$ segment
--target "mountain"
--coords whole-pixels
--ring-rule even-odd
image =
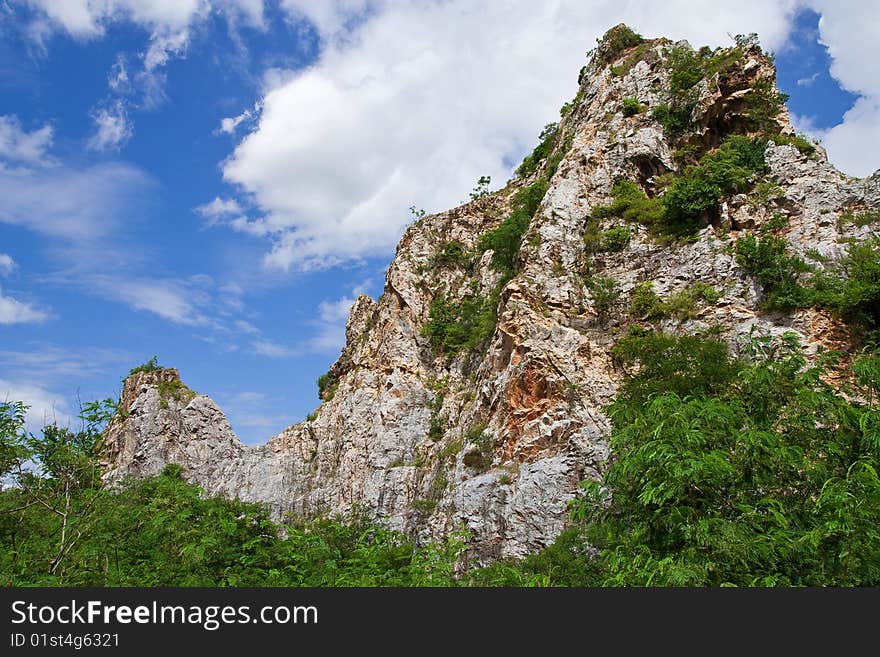
[[[277,516],[361,513],[423,540],[466,528],[476,562],[520,556],[549,545],[567,524],[567,507],[583,480],[598,479],[609,461],[607,408],[627,368],[613,346],[635,328],[680,334],[712,331],[737,350],[750,335],[796,333],[809,356],[830,348],[850,353],[860,331],[829,305],[791,298],[806,267],[830,272],[846,257],[849,243],[871,240],[880,212],[880,172],[859,180],[836,171],[821,147],[795,134],[775,83],[775,65],[751,37],[739,37],[733,48],[694,50],[688,43],[643,39],[622,25],[608,31],[580,72],[578,92],[505,188],[488,194],[477,188],[470,203],[416,220],[403,234],[378,301],[361,295],[350,310],[343,352],[320,382],[322,403],[310,420],[291,426],[256,448],[243,446],[212,399],[187,389],[174,369],[143,368],[126,379],[117,414],[105,432],[107,478],[150,476],[172,462],[207,492],[267,503]],[[790,272],[778,264],[807,263]]]

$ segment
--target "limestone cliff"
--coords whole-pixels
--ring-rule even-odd
[[[709,63],[690,90],[680,126],[659,123],[658,107],[673,107],[680,81],[674,80],[673,52],[693,52],[688,44],[659,39],[630,45],[605,37],[580,73],[578,94],[529,170],[501,190],[446,212],[422,218],[406,230],[387,275],[385,291],[377,301],[361,296],[351,309],[343,352],[329,373],[323,401],[314,419],[289,427],[260,447],[244,447],[213,400],[187,391],[173,370],[138,373],[126,379],[119,413],[106,432],[108,476],[156,474],[168,462],[180,463],[187,477],[207,491],[268,503],[276,514],[344,513],[360,508],[390,526],[423,539],[442,536],[463,525],[472,534],[474,553],[481,561],[535,551],[551,542],[567,523],[566,507],[584,478],[598,478],[609,456],[606,439],[610,424],[602,409],[612,398],[622,375],[609,351],[633,321],[650,322],[669,332],[689,332],[716,325],[734,349],[755,324],[774,334],[795,330],[809,349],[845,346],[846,329],[829,314],[806,308],[787,315],[760,311],[761,288],[731,253],[736,239],[780,216],[789,221],[783,233],[793,251],[834,260],[844,253],[843,237],[871,237],[876,227],[839,220],[848,210],[880,207],[880,173],[862,181],[839,173],[828,162],[823,150],[768,143],[764,156],[769,171],[748,190],[723,196],[691,239],[659,240],[640,223],[627,223],[631,236],[620,250],[595,248],[586,232],[607,230],[623,221],[610,215],[588,222],[596,207],[608,205],[615,182],[624,178],[653,196],[663,194],[663,181],[720,144],[729,133],[753,131],[757,96],[776,92],[773,62],[746,38],[735,48],[693,55]],[[457,351],[433,344],[425,332],[435,300],[490,303],[498,318],[484,341]],[[507,217],[518,192],[544,179],[549,183],[521,241],[510,277],[500,271],[481,237]],[[647,280],[661,299],[705,283],[718,293],[683,317],[635,318],[629,308],[634,289]],[[793,135],[785,111],[770,117],[776,133]],[[613,280],[617,293],[600,300],[595,276]]]

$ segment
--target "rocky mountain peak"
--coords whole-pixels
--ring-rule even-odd
[[[623,376],[611,350],[633,325],[682,334],[712,328],[735,348],[752,331],[797,333],[811,353],[820,348],[847,348],[847,327],[827,311],[806,307],[783,312],[766,310],[766,289],[734,253],[738,239],[770,227],[796,256],[832,262],[844,256],[846,240],[865,240],[874,234],[870,222],[848,220],[880,207],[880,173],[861,181],[836,172],[819,146],[795,134],[776,85],[774,64],[751,37],[738,37],[730,48],[692,48],[687,42],[643,38],[622,24],[606,32],[580,73],[578,91],[505,187],[456,208],[419,219],[402,235],[380,299],[359,296],[350,312],[342,354],[320,381],[321,403],[312,416],[253,448],[241,445],[216,403],[185,388],[174,370],[135,374],[126,381],[118,415],[106,432],[108,476],[153,474],[172,461],[205,490],[268,503],[274,513],[329,514],[363,510],[390,527],[423,539],[441,537],[463,526],[469,532],[475,560],[522,555],[548,545],[567,524],[567,507],[582,480],[598,478],[609,458],[606,408]]]

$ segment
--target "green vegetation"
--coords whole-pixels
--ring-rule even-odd
[[[880,582],[880,503],[878,410],[873,403],[855,402],[822,380],[823,366],[808,366],[791,334],[780,344],[755,339],[745,362],[730,359],[723,344],[704,338],[677,338],[648,333],[631,337],[621,349],[638,368],[609,409],[613,424],[611,447],[617,456],[600,483],[591,482],[572,510],[583,538],[600,550],[596,558],[566,552],[554,558],[581,564],[581,573],[594,572],[596,584],[669,586],[876,585]],[[871,353],[856,362],[859,396],[872,400],[880,389],[880,358]]]
[[[477,183],[469,194],[472,201],[477,200],[489,194],[489,186],[491,183],[491,177],[484,175],[479,178]]]
[[[806,155],[813,155],[816,150],[814,144],[802,135],[785,135],[780,133],[771,136],[771,140],[778,145],[792,145],[798,148],[800,152]]]
[[[642,44],[645,40],[641,35],[635,32],[625,25],[621,24],[608,30],[598,42],[597,52],[597,56],[600,61],[605,64],[609,64],[627,49]]]
[[[586,224],[583,240],[587,253],[592,254],[603,252],[619,252],[625,249],[631,240],[632,234],[628,227],[624,226],[619,226],[613,227],[606,231],[601,231],[597,220],[590,218]]]
[[[442,409],[445,397],[442,390],[436,392],[428,406],[431,413],[429,421],[429,428],[427,436],[429,440],[436,442],[442,439],[445,433],[446,425],[445,419],[441,414]]]
[[[620,297],[620,288],[618,283],[613,278],[605,277],[591,277],[586,284],[593,301],[593,307],[597,315],[603,319],[607,317],[615,302]]]
[[[129,376],[139,373],[144,372],[153,372],[163,368],[159,365],[157,356],[154,356],[144,363],[130,370]]]
[[[667,104],[660,104],[653,109],[651,115],[652,119],[658,122],[664,129],[664,131],[671,135],[677,135],[686,129],[690,124],[693,111],[693,105],[687,104],[680,106],[671,106]]]
[[[433,267],[454,267],[468,269],[473,263],[474,256],[459,240],[453,240],[437,246],[430,258],[430,262]]]
[[[674,179],[663,198],[664,217],[663,231],[676,236],[692,234],[700,225],[706,216],[717,211],[720,195],[744,191],[750,186],[753,177],[766,171],[764,159],[765,141],[758,139],[752,139],[739,135],[731,135],[714,151],[703,156],[697,165],[689,166],[681,176]]]
[[[629,117],[644,112],[646,108],[637,98],[628,98],[623,98],[621,110],[624,117]]]
[[[438,296],[432,301],[429,311],[429,319],[422,328],[421,334],[429,339],[434,351],[453,357],[462,350],[469,351],[481,344],[492,335],[497,320],[496,315],[497,297],[493,295],[489,298],[479,298],[474,291],[459,301],[450,300],[445,295]]]
[[[469,428],[463,437],[463,443],[475,446],[476,450],[468,451],[465,455],[463,461],[464,465],[480,472],[485,472],[490,467],[493,456],[493,437],[490,433],[486,431],[487,425],[485,422],[477,422]]]
[[[638,62],[644,60],[652,50],[652,46],[651,42],[643,42],[635,47],[633,51],[621,64],[611,67],[611,74],[617,77],[623,77],[627,75]]]
[[[478,247],[483,251],[493,250],[492,266],[508,280],[514,274],[516,267],[516,262],[523,236],[528,228],[532,217],[537,210],[549,185],[546,179],[543,178],[519,190],[514,197],[510,214],[505,218],[499,226],[481,236]]]
[[[594,207],[591,214],[592,218],[599,219],[613,216],[620,217],[626,220],[643,224],[650,228],[661,226],[664,221],[664,212],[662,204],[659,199],[648,198],[643,190],[636,184],[624,179],[620,179],[614,185],[611,193],[613,201],[608,205]]]
[[[628,227],[622,226],[617,226],[601,233],[599,240],[599,250],[607,252],[619,252],[627,247],[631,239],[631,233]]]
[[[179,379],[174,379],[166,381],[159,381],[157,387],[160,397],[160,408],[167,408],[170,398],[185,405],[196,396],[196,393],[189,388]]]
[[[757,81],[753,84],[751,93],[745,97],[746,105],[745,114],[750,130],[764,134],[775,134],[779,132],[779,126],[776,122],[776,118],[782,110],[789,95],[773,91],[773,84],[769,80],[763,79]]]
[[[753,275],[762,288],[763,294],[762,307],[767,310],[784,311],[808,305],[807,291],[799,282],[800,275],[811,270],[810,266],[800,258],[789,253],[786,239],[775,236],[769,231],[764,231],[760,234],[752,234],[739,239],[735,246],[736,261]]]
[[[630,305],[630,313],[634,316],[644,320],[657,320],[671,318],[682,320],[690,319],[696,316],[696,310],[699,304],[715,304],[721,297],[721,293],[711,285],[698,281],[683,290],[671,295],[665,300],[660,298],[654,290],[651,282],[645,282],[636,287],[633,292]]]
[[[321,375],[317,380],[317,385],[319,394],[319,398],[323,401],[328,401],[332,399],[338,386],[338,382],[334,376],[329,372]]]
[[[850,209],[843,212],[838,219],[838,227],[842,228],[850,224],[860,228],[875,223],[880,222],[880,210],[867,210],[859,212]]]
[[[644,224],[656,235],[672,237],[685,237],[691,235],[716,211],[721,195],[745,191],[752,183],[754,177],[766,171],[763,153],[766,146],[765,141],[732,134],[715,150],[703,156],[698,164],[687,167],[682,175],[671,180],[665,194],[660,198],[649,198],[641,188],[628,180],[618,180],[612,190],[612,203],[593,208],[591,217],[595,219],[614,216]]]
[[[550,155],[556,143],[558,128],[558,123],[550,123],[545,126],[539,136],[539,143],[535,148],[531,154],[527,155],[516,171],[517,175],[522,178],[526,178],[536,171],[541,161]]]

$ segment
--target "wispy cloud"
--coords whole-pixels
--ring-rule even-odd
[[[18,300],[10,296],[4,296],[2,287],[0,287],[0,325],[27,324],[44,322],[49,318],[49,314],[45,311],[29,303]]]
[[[38,432],[44,425],[56,423],[62,426],[74,426],[75,422],[70,410],[70,406],[63,396],[53,392],[45,387],[26,383],[21,383],[0,378],[0,400],[12,402],[19,401],[25,403],[29,408],[26,418],[26,425],[29,431]]]
[[[12,257],[4,253],[0,253],[0,275],[9,275],[17,268],[17,264]]]
[[[819,76],[819,72],[817,71],[812,75],[808,77],[798,79],[796,82],[797,85],[803,87],[808,87],[813,85]]]
[[[53,142],[54,130],[52,126],[46,125],[29,132],[23,128],[17,116],[13,115],[0,115],[0,159],[6,160],[10,164],[15,164],[42,167],[52,165],[56,161],[47,154]]]
[[[119,100],[107,107],[103,107],[93,110],[91,115],[95,125],[95,131],[88,142],[89,148],[98,151],[118,150],[133,136],[133,127],[130,121],[124,104]]]

